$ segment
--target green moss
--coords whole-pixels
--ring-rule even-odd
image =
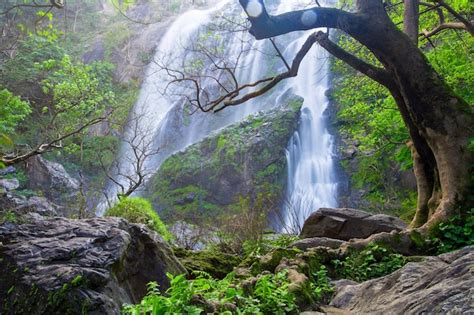
[[[286,171],[285,149],[288,141],[296,127],[301,103],[300,98],[290,106],[276,109],[266,113],[251,116],[245,121],[235,124],[224,129],[217,135],[206,138],[199,143],[190,146],[183,152],[179,152],[168,158],[162,165],[156,175],[152,178],[147,195],[152,201],[162,218],[167,221],[184,220],[214,220],[220,215],[231,212],[237,208],[239,197],[255,199],[258,194],[270,195],[277,202],[284,190]],[[243,183],[237,185],[235,190],[222,187],[235,186],[235,183]]]
[[[227,142],[225,136],[222,135],[218,138],[216,150],[219,151],[220,151],[226,147]]]
[[[142,198],[134,197],[122,198],[116,205],[109,209],[108,209],[105,215],[108,216],[122,217],[133,223],[139,223],[144,224],[158,233],[166,240],[169,241],[172,237],[171,233],[167,229],[165,225],[161,220],[157,213],[153,209],[150,202]]]
[[[258,128],[263,125],[264,121],[263,117],[254,117],[251,121],[251,127],[254,129]]]
[[[86,280],[80,275],[76,275],[69,283],[64,283],[60,289],[53,291],[49,292],[47,298],[47,303],[45,313],[70,314],[88,314],[88,307],[90,304],[90,300],[86,296],[78,295],[76,290],[80,287],[87,285]]]
[[[296,248],[276,248],[269,253],[263,256],[252,264],[251,269],[252,274],[256,275],[262,273],[263,271],[267,271],[274,272],[275,268],[276,268],[283,258],[289,259],[294,258],[297,254],[302,252]]]
[[[229,254],[212,248],[204,250],[198,251],[187,250],[182,248],[174,248],[174,252],[176,256],[191,275],[195,271],[203,271],[211,275],[215,278],[221,279],[234,270],[232,269],[241,263],[241,258],[237,255]]]
[[[300,98],[294,98],[296,99],[291,99],[289,102],[289,106],[294,112],[299,111],[303,103],[303,100]]]
[[[0,213],[0,224],[5,223],[3,222],[17,223],[19,222],[19,218],[17,214],[13,211],[9,210],[3,213]]]
[[[411,241],[414,243],[417,248],[423,250],[425,247],[426,249],[426,238],[419,232],[415,230],[413,230],[410,234],[409,236]]]
[[[84,277],[83,279],[82,275],[77,275],[72,281],[71,279],[71,284],[73,287],[77,287],[81,286],[84,282]]]

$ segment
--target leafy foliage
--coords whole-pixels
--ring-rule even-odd
[[[221,314],[298,314],[297,296],[291,291],[288,276],[288,271],[284,270],[275,274],[266,274],[261,276],[252,284],[237,278],[235,273],[231,273],[225,278],[221,280],[214,279],[208,274],[204,272],[195,272],[195,279],[188,281],[184,275],[173,276],[168,274],[171,286],[164,294],[159,290],[158,284],[151,282],[148,287],[148,293],[138,305],[125,305],[123,313],[130,314],[201,314],[205,312],[217,312]],[[321,301],[323,297],[331,293],[333,289],[330,285],[326,270],[323,268],[315,273],[314,281],[308,287],[309,293],[314,301]]]
[[[108,216],[122,217],[133,223],[139,223],[144,224],[158,233],[167,241],[171,240],[172,236],[158,215],[153,209],[150,203],[145,199],[137,197],[130,197],[126,198],[122,198],[119,202],[109,209],[107,211],[105,215]]]
[[[343,261],[336,259],[331,262],[338,276],[339,277],[354,280],[359,282],[386,275],[402,267],[407,262],[405,257],[397,253],[393,253],[388,249],[380,245],[375,244],[371,244],[366,248],[360,252],[356,252],[348,256]]]
[[[12,134],[17,126],[22,121],[31,113],[31,109],[28,102],[21,100],[21,98],[12,94],[11,92],[6,89],[2,89],[4,90],[0,90],[0,134]]]
[[[451,251],[465,246],[474,245],[474,209],[471,209],[462,216],[460,215],[456,215],[450,218],[448,222],[441,223],[434,227],[434,229],[430,232],[431,236],[430,241],[436,252],[439,254]]]
[[[104,115],[106,106],[112,104],[114,99],[114,94],[108,87],[103,85],[101,75],[102,67],[108,67],[108,65],[101,64],[89,65],[85,65],[81,63],[74,63],[69,56],[65,55],[59,62],[55,60],[47,60],[42,62],[38,67],[44,71],[51,71],[50,75],[41,82],[42,91],[47,95],[51,95],[53,100],[51,105],[42,107],[41,111],[45,116],[52,117],[49,121],[48,129],[56,131],[57,135],[71,132],[76,129],[87,120]]]
[[[264,236],[255,240],[249,239],[242,243],[243,248],[244,256],[249,257],[247,256],[254,255],[264,255],[272,250],[276,248],[280,248],[287,247],[291,244],[300,238],[296,235],[282,234],[277,237],[278,238],[273,238],[271,234],[269,238]]]

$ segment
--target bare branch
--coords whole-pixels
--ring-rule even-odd
[[[61,135],[52,140],[48,142],[44,143],[38,145],[34,148],[25,153],[19,155],[15,154],[8,154],[0,157],[0,161],[5,165],[12,165],[17,164],[26,160],[33,156],[42,154],[50,151],[54,149],[58,149],[63,147],[62,142],[66,139],[81,132],[91,126],[101,122],[107,119],[110,114],[110,112],[104,116],[94,118],[83,124],[76,129],[61,136]]]
[[[460,22],[447,22],[437,25],[434,29],[427,31],[429,30],[424,29],[420,34],[422,36],[427,39],[445,30],[451,29],[460,30],[465,30],[467,31],[466,25]]]
[[[450,13],[458,20],[463,24],[465,25],[465,29],[473,36],[474,36],[474,24],[468,20],[463,16],[456,11],[449,5],[443,0],[435,0],[437,3],[443,7]]]
[[[160,148],[154,148],[153,137],[150,137],[151,130],[143,126],[141,120],[145,118],[147,114],[144,113],[131,116],[125,126],[126,132],[120,137],[123,146],[127,151],[128,157],[126,161],[117,160],[110,166],[106,166],[102,157],[101,152],[98,152],[98,157],[102,170],[109,181],[118,187],[117,197],[120,199],[131,195],[141,187],[154,173],[154,169],[147,168],[146,165],[149,159],[160,152]]]
[[[33,1],[33,4],[25,4],[27,3],[14,5],[13,6],[0,13],[0,15],[4,15],[15,9],[22,8],[22,7],[39,8],[48,8],[50,9],[55,8],[62,9],[64,6],[64,2],[60,0],[50,0],[50,4],[39,4],[35,2],[37,1]]]
[[[289,70],[274,77],[269,78],[257,81],[254,85],[257,85],[269,81],[268,83],[256,91],[249,93],[245,95],[240,98],[236,99],[231,98],[223,101],[223,106],[222,106],[213,110],[216,112],[220,111],[226,107],[238,105],[243,103],[258,96],[262,95],[271,89],[275,86],[280,82],[286,79],[297,76],[300,64],[306,55],[317,40],[318,34],[317,33],[310,34],[300,49],[293,60],[292,64]],[[215,108],[218,104],[214,105]]]
[[[287,70],[290,70],[290,67],[286,60],[277,46],[274,39],[272,38],[270,38],[270,41],[275,50],[276,50],[277,54],[284,63]]]

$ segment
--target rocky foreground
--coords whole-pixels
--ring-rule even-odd
[[[1,314],[119,314],[123,303],[138,303],[146,292],[146,283],[156,280],[162,290],[170,286],[166,273],[179,274],[187,272],[160,236],[141,225],[133,224],[119,218],[98,218],[82,220],[60,218],[38,219],[35,223],[19,224],[5,223],[0,226],[0,300]],[[334,280],[335,292],[328,305],[303,308],[314,314],[324,312],[328,314],[406,314],[437,313],[468,314],[474,310],[474,247],[466,247],[460,250],[438,256],[418,258],[389,275],[359,283],[347,280]],[[406,226],[393,217],[370,215],[360,210],[348,209],[324,209],[309,218],[304,230],[308,238],[301,239],[288,248],[277,250],[259,258],[251,265],[237,271],[249,274],[248,284],[255,275],[287,269],[289,277],[294,278],[295,287],[304,282],[306,277],[303,271],[313,264],[342,255],[364,241],[356,238],[365,236],[369,230],[374,240],[379,235],[399,232]],[[340,232],[341,238],[334,234],[335,230]],[[397,242],[404,243],[402,236]]]
[[[123,303],[138,303],[146,293],[146,284],[151,281],[157,281],[164,290],[170,285],[166,273],[180,274],[186,272],[162,238],[142,225],[130,224],[125,220],[117,218],[98,218],[83,220],[73,220],[61,218],[40,220],[33,224],[16,225],[7,223],[0,226],[0,268],[2,272],[0,278],[0,299],[2,307],[1,314],[119,314]]]
[[[474,314],[474,245],[457,251],[433,257],[425,257],[422,262],[409,263],[399,270],[387,276],[363,282],[359,284],[355,283],[350,284],[345,281],[340,282],[330,305],[354,314]]]

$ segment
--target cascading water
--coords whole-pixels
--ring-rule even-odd
[[[305,99],[302,110],[301,124],[289,143],[287,156],[288,162],[288,186],[284,225],[291,226],[302,220],[312,211],[322,206],[336,206],[336,188],[333,163],[332,139],[324,125],[323,112],[327,105],[327,100],[324,95],[327,85],[327,67],[324,54],[320,48],[314,46],[301,65],[298,77],[284,82],[269,95],[223,111],[212,115],[199,112],[187,117],[183,106],[185,102],[182,98],[165,97],[162,93],[170,80],[166,71],[161,71],[158,65],[151,62],[137,102],[129,116],[145,118],[138,120],[138,125],[125,131],[125,138],[130,139],[138,130],[146,135],[147,141],[153,141],[153,147],[161,150],[146,161],[146,169],[156,171],[164,160],[170,155],[203,138],[213,131],[243,119],[248,115],[260,110],[266,110],[277,105],[281,95],[290,89]],[[219,14],[228,16],[241,14],[242,10],[237,0],[224,0],[208,10],[193,10],[185,13],[176,19],[158,45],[155,60],[166,56],[171,62],[171,67],[179,68],[181,59],[191,52],[185,50],[190,42],[196,41],[199,33]],[[268,55],[276,55],[268,41],[254,41],[248,36],[248,45],[242,58],[242,66],[237,68],[237,77],[240,82],[252,82],[268,75],[269,71],[280,72],[285,70],[283,64],[277,67]],[[291,61],[309,33],[299,32],[283,36],[278,39],[281,43],[290,43],[284,52],[286,59]],[[125,142],[122,146],[118,159],[119,171],[124,174],[133,174],[134,161],[131,147]],[[238,54],[242,49],[243,41],[236,38],[234,33],[229,32],[219,40],[228,55]],[[279,13],[298,8],[298,3],[290,0],[284,0],[269,6]],[[107,194],[111,196],[117,193],[118,187],[111,183],[107,188]],[[97,214],[102,215],[106,208],[106,202],[98,206]],[[215,90],[212,82],[203,82],[210,91]],[[189,91],[182,87],[181,95]]]
[[[298,231],[308,216],[321,207],[337,207],[337,185],[334,162],[333,138],[326,128],[324,112],[329,102],[326,97],[328,68],[325,52],[319,47],[313,47],[301,65],[299,73],[294,83],[295,93],[304,98],[299,128],[291,138],[287,150],[288,175],[287,194],[285,202],[285,228],[293,232]],[[306,37],[298,39],[295,43],[299,48]]]

